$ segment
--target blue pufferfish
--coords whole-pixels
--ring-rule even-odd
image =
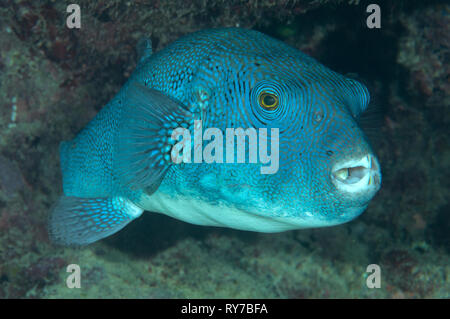
[[[230,227],[236,229],[269,233],[305,228],[330,226],[348,222],[362,213],[381,186],[380,165],[365,135],[358,124],[358,120],[369,104],[369,93],[365,86],[357,81],[334,72],[293,47],[256,31],[239,28],[223,28],[200,31],[183,37],[157,53],[152,54],[150,39],[138,44],[139,59],[136,69],[117,94],[73,140],[60,143],[60,153],[64,193],[53,207],[49,220],[49,234],[53,242],[64,245],[86,245],[115,233],[146,211],[161,213],[197,225]],[[174,144],[171,134],[177,126],[192,130],[194,121],[202,120],[203,127],[225,128],[277,128],[279,133],[279,167],[275,174],[261,174],[259,163],[174,163],[169,155]]]

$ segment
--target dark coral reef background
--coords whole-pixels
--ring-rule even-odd
[[[450,181],[449,129],[450,125],[449,92],[450,6],[443,1],[373,1],[381,6],[381,29],[368,29],[366,25],[366,7],[370,2],[355,0],[221,0],[87,1],[1,0],[0,5],[0,298],[101,298],[242,297],[266,298],[449,298],[450,206],[448,201]],[[62,190],[58,150],[59,141],[73,138],[121,87],[136,66],[135,45],[142,36],[150,36],[156,52],[183,34],[202,29],[221,26],[236,26],[257,29],[291,44],[338,72],[356,74],[370,89],[373,103],[379,111],[381,122],[373,131],[373,145],[380,158],[383,172],[383,186],[364,214],[348,224],[330,228],[294,231],[278,234],[261,234],[225,229],[193,226],[158,214],[146,214],[116,235],[83,249],[68,249],[51,245],[47,237],[46,222],[49,211]],[[68,289],[65,284],[66,265],[78,263],[82,270],[82,289]],[[74,2],[81,6],[81,29],[68,29],[65,25],[67,5]],[[366,266],[374,263],[381,266],[382,284],[380,290],[366,287]]]

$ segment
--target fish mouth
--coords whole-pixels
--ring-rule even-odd
[[[381,176],[380,167],[376,157],[370,154],[368,154],[360,158],[349,160],[336,164],[332,169],[331,177],[334,184],[338,189],[344,192],[350,193],[369,192],[376,192],[379,188],[381,184]]]

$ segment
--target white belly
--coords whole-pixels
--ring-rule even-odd
[[[280,232],[294,229],[329,226],[329,224],[318,220],[309,220],[296,217],[273,217],[265,216],[240,210],[233,207],[212,205],[206,202],[193,199],[182,196],[173,197],[159,191],[157,191],[151,195],[143,195],[138,205],[143,209],[148,211],[162,213],[177,219],[194,224],[208,226],[215,226],[226,227],[243,230],[262,232]]]

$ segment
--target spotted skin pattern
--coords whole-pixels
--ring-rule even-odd
[[[95,241],[110,234],[92,235],[101,224],[101,217],[78,232],[64,226],[64,220],[72,218],[68,213],[74,205],[74,198],[82,202],[94,198],[106,201],[119,198],[128,202],[133,211],[131,219],[137,217],[144,210],[159,212],[196,224],[221,226],[265,232],[272,232],[301,228],[336,225],[351,220],[363,212],[379,187],[379,183],[365,192],[350,193],[339,190],[331,179],[332,168],[336,163],[370,154],[375,158],[366,138],[356,121],[369,104],[369,93],[362,84],[332,71],[296,49],[256,31],[236,28],[226,28],[201,31],[184,37],[157,53],[145,52],[133,74],[117,95],[111,100],[74,140],[61,144],[64,195],[53,212],[50,222],[50,236],[56,242],[68,245],[79,245]],[[279,128],[279,172],[265,175],[260,173],[260,164],[183,163],[175,165],[168,160],[170,129],[182,125],[191,129],[194,120],[202,120],[203,128],[214,127],[223,131],[227,128]],[[154,128],[165,124],[147,125],[138,137],[149,143],[125,143],[135,136],[134,126],[145,126],[148,121],[139,122],[158,109],[158,94],[166,95],[168,104],[180,104],[177,114],[164,112],[158,123],[170,123],[166,127]],[[279,99],[279,106],[273,111],[261,107],[257,99],[262,92],[274,93]],[[134,84],[159,92],[135,98]],[[130,144],[139,146],[148,156],[134,160]],[[123,211],[118,213],[105,204],[108,209],[99,209],[99,214],[123,216]],[[147,104],[145,99],[157,102]],[[118,223],[117,230],[125,225]]]

